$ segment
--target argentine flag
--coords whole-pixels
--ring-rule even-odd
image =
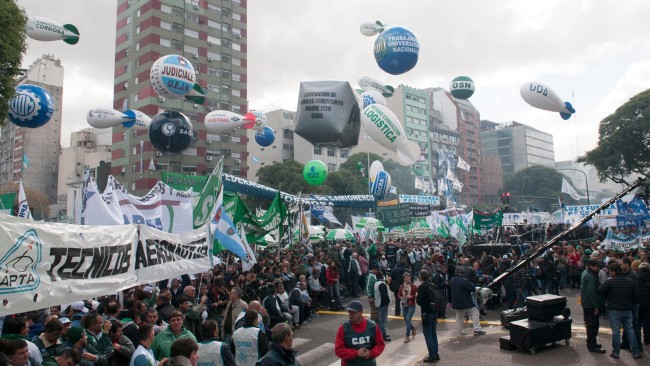
[[[242,228],[242,236],[240,236],[231,219],[223,207],[223,185],[221,186],[213,214],[210,221],[210,231],[214,237],[224,249],[228,250],[234,254],[242,260],[242,269],[246,271],[250,270],[256,262],[254,253],[246,241],[241,239],[245,237],[245,233]]]

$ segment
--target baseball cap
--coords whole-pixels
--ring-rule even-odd
[[[81,339],[84,333],[85,332],[83,328],[77,327],[71,327],[67,332],[69,344],[73,345],[75,343]]]
[[[583,252],[587,255],[591,255],[592,253],[593,252],[589,249],[587,249]]]
[[[347,309],[348,311],[361,312],[363,311],[363,307],[362,303],[358,300],[353,300],[347,305]]]
[[[70,319],[66,317],[61,317],[63,318],[59,318],[59,321],[64,325],[69,324],[71,323]]]
[[[153,290],[152,286],[145,286],[143,290],[145,292],[153,293]]]
[[[88,310],[85,306],[85,303],[82,301],[76,301],[71,304],[71,308],[76,311],[80,311],[87,314]]]

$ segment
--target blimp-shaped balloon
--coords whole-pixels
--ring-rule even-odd
[[[154,116],[149,127],[149,139],[155,148],[163,152],[178,153],[186,149],[192,143],[192,125],[188,117],[177,111],[163,111]]]
[[[99,107],[90,109],[86,114],[86,119],[90,126],[97,128],[111,128],[123,124],[127,128],[134,126],[134,120],[124,113],[110,108],[103,108]]]
[[[385,106],[386,104],[386,100],[381,94],[381,93],[375,90],[367,90],[362,92],[360,96],[362,100],[363,104],[363,108],[367,107],[368,105],[375,104],[380,104]]]
[[[460,99],[469,99],[473,94],[475,90],[475,86],[474,81],[470,78],[466,76],[458,76],[451,81],[450,87],[450,91],[453,97]]]
[[[79,39],[79,32],[75,26],[70,24],[66,24],[62,25],[52,20],[43,17],[33,16],[28,19],[26,26],[26,33],[29,38],[41,41],[53,41],[62,40],[67,43],[73,45],[78,43]]]
[[[390,190],[391,184],[391,178],[389,174],[385,171],[381,170],[376,175],[373,183],[371,189],[370,193],[374,196],[376,200],[383,200],[388,194]]]
[[[150,77],[152,85],[159,96],[166,98],[175,99],[182,98],[190,93],[194,88],[196,81],[196,76],[195,71],[192,65],[185,57],[178,55],[167,55],[160,58],[154,62],[150,70]]]
[[[359,87],[365,91],[374,90],[380,92],[382,96],[387,97],[391,97],[394,93],[394,87],[387,85],[379,80],[373,77],[369,76],[362,76],[358,81]]]
[[[360,32],[364,35],[370,37],[380,33],[384,30],[384,26],[381,22],[377,20],[378,21],[365,21],[361,23],[360,28]]]
[[[260,146],[265,147],[270,146],[275,140],[275,133],[272,128],[266,126],[261,129],[262,130],[257,130],[255,134],[255,140]]]
[[[251,112],[255,117],[255,124],[253,128],[258,131],[261,131],[266,125],[267,127],[267,118],[265,114],[263,112],[259,111],[251,111]]]
[[[410,31],[401,27],[393,27],[381,33],[375,42],[374,51],[375,60],[380,68],[386,72],[393,75],[400,75],[410,70],[417,64],[419,52],[419,43],[415,35]]]
[[[385,106],[377,104],[372,104],[364,109],[361,118],[363,127],[371,138],[382,146],[396,152],[398,146],[402,144],[407,140],[402,126],[397,117]]]
[[[563,120],[568,120],[575,111],[571,103],[563,101],[551,88],[541,83],[533,81],[526,83],[521,87],[520,92],[521,96],[525,102],[534,107],[544,110],[555,112],[559,112]]]
[[[49,121],[54,112],[54,103],[49,93],[44,89],[38,86],[30,84],[23,84],[15,87],[16,95],[9,102],[9,118],[11,122],[21,127],[32,128],[41,127]]]
[[[218,133],[230,131],[236,128],[242,127],[247,128],[252,128],[255,123],[255,115],[252,113],[248,113],[244,116],[241,115],[234,112],[223,110],[217,110],[209,113],[205,116],[204,122],[206,129],[209,133]]]
[[[420,160],[421,151],[420,147],[416,141],[408,140],[398,146],[397,147],[396,151],[398,159],[398,162],[405,166],[409,166],[414,164]]]
[[[151,123],[151,118],[147,115],[140,111],[136,110],[127,110],[123,112],[132,122],[132,124],[130,127],[142,128],[143,129],[148,129]]]

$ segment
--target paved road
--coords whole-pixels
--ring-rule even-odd
[[[499,318],[501,309],[487,311],[488,315],[482,325],[489,335],[482,337],[467,336],[460,338],[454,337],[454,318],[442,319],[438,326],[438,335],[440,339],[441,355],[453,354],[454,364],[461,364],[460,360],[469,348],[473,358],[467,357],[467,364],[478,361],[482,364],[492,364],[489,360],[503,364],[538,364],[540,360],[557,360],[565,364],[580,364],[591,365],[602,362],[609,363],[609,357],[589,354],[586,349],[581,307],[578,303],[579,290],[567,289],[560,294],[566,296],[573,319],[573,337],[570,348],[560,344],[540,350],[535,356],[522,352],[508,352],[499,349],[499,336],[506,335],[508,331],[500,326]],[[334,352],[334,344],[336,332],[340,324],[347,319],[347,312],[321,312],[314,320],[294,332],[294,347],[299,353],[299,360],[302,365],[324,366],[340,363]],[[413,342],[404,345],[405,325],[401,318],[389,316],[388,329],[393,341],[389,343],[378,364],[388,364],[392,366],[417,364],[427,354],[422,335],[418,335]],[[608,320],[602,320],[601,325],[601,333],[599,341],[610,351],[611,345]],[[413,319],[415,325],[420,328],[420,314],[419,307]],[[364,305],[364,311],[369,312],[367,299],[363,297],[359,299]],[[394,314],[394,309],[391,305],[389,315]],[[344,299],[344,305],[353,299]],[[622,359],[626,359],[624,353]]]

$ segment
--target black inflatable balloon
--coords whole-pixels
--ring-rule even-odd
[[[162,152],[178,153],[188,148],[192,140],[192,125],[188,117],[181,113],[176,111],[163,111],[154,116],[149,127],[149,139],[154,147]]]

